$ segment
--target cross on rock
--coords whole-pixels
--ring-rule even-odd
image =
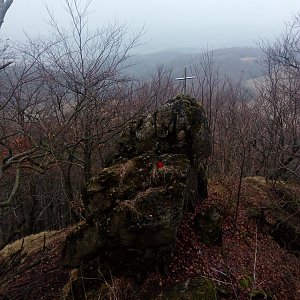
[[[184,93],[182,94],[186,95],[186,90],[187,80],[192,79],[196,78],[194,77],[196,76],[187,76],[187,67],[184,67],[184,77],[176,78],[176,80],[179,80],[184,81]]]

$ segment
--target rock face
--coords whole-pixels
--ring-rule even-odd
[[[111,158],[108,167],[99,172],[97,176],[92,179],[87,188],[87,197],[85,201],[86,223],[82,225],[68,237],[64,251],[64,261],[66,265],[77,266],[83,261],[96,257],[102,261],[109,264],[109,268],[120,271],[144,273],[157,268],[162,269],[167,264],[176,240],[177,230],[186,208],[193,209],[197,194],[206,192],[205,167],[205,159],[210,155],[210,140],[205,116],[202,108],[194,99],[178,97],[169,102],[158,111],[132,123],[127,129],[122,132],[117,150]]]
[[[166,153],[182,153],[187,155],[193,164],[208,157],[211,151],[210,136],[204,111],[201,105],[195,99],[185,96],[180,95],[166,103],[161,109],[138,120],[133,122],[120,136],[119,142],[119,146],[115,155],[114,159],[130,158],[139,155],[148,151],[152,151],[159,154]]]
[[[90,183],[87,189],[88,199],[86,206],[86,212],[87,222],[68,239],[65,255],[68,264],[76,266],[82,258],[100,255],[106,261],[110,261],[110,265],[115,265],[134,270],[141,267],[148,270],[154,260],[156,265],[165,264],[172,250],[173,245],[176,239],[177,229],[182,217],[185,198],[189,193],[187,189],[188,177],[191,168],[190,163],[186,156],[182,154],[166,154],[159,156],[154,155],[153,151],[119,164],[102,170]]]
[[[169,101],[160,109],[153,113],[139,119],[134,122],[120,135],[118,148],[109,161],[108,166],[113,164],[119,161],[123,161],[149,151],[159,154],[167,153],[176,154],[183,154],[187,156],[191,164],[191,168],[189,176],[191,185],[194,193],[186,204],[192,210],[194,206],[194,200],[196,195],[207,196],[207,182],[205,176],[206,160],[209,156],[211,152],[211,145],[210,134],[205,113],[201,105],[194,99],[187,96],[180,95]]]

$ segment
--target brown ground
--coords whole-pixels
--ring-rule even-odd
[[[265,184],[248,180],[243,182],[243,186],[241,202],[236,231],[233,225],[234,221],[235,189],[231,186],[230,191],[218,183],[209,183],[209,198],[198,205],[197,212],[212,204],[222,208],[224,212],[222,247],[208,246],[200,243],[193,225],[193,214],[187,215],[184,219],[179,232],[179,237],[173,259],[171,263],[166,284],[173,282],[180,282],[192,276],[202,276],[212,279],[218,287],[224,288],[229,292],[226,299],[249,299],[250,294],[260,290],[278,300],[300,300],[300,258],[281,248],[266,231],[264,227],[260,226],[256,221],[250,219],[248,214],[249,208],[266,208],[266,216],[270,221],[274,216],[272,207],[278,204],[277,199],[273,198]],[[295,192],[300,194],[299,186]]]

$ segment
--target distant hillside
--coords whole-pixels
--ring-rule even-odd
[[[213,50],[215,62],[215,66],[219,66],[220,73],[225,73],[238,80],[242,75],[244,80],[255,78],[261,75],[259,67],[257,63],[261,56],[261,52],[259,48],[241,47],[237,47],[233,48],[226,48]],[[133,65],[129,68],[129,72],[134,75],[141,77],[144,77],[154,72],[158,64],[162,64],[167,68],[172,68],[173,70],[174,76],[181,76],[183,71],[184,66],[190,65],[191,60],[201,59],[200,58],[203,52],[194,53],[196,51],[187,52],[190,50],[170,50],[135,56],[132,61]]]

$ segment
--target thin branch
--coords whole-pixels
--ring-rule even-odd
[[[11,61],[9,62],[8,62],[0,66],[0,70],[4,69],[8,66],[14,62]]]
[[[0,202],[0,207],[3,207],[10,206],[15,197],[16,194],[20,184],[20,180],[21,168],[20,163],[18,163],[16,169],[16,173],[14,186],[7,200],[3,202]]]
[[[257,262],[258,243],[258,239],[257,226],[256,224],[255,239],[255,250],[254,257],[253,274],[253,289],[256,289],[257,276],[256,272]]]

